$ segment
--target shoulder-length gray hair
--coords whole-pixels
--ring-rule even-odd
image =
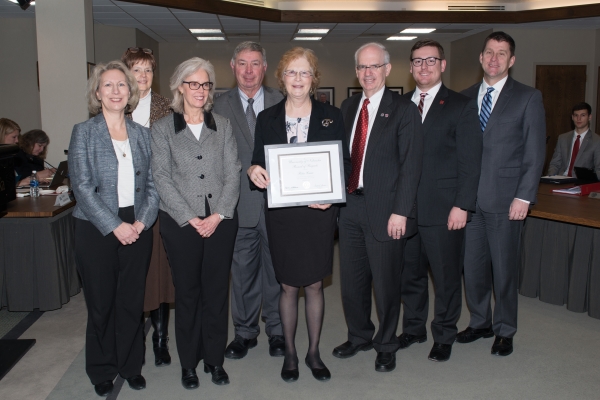
[[[198,57],[194,57],[183,62],[177,66],[170,80],[170,88],[173,95],[173,99],[171,106],[174,111],[178,113],[184,113],[184,100],[183,95],[179,90],[179,85],[180,87],[185,79],[199,70],[203,70],[207,73],[209,81],[213,83],[213,86],[209,92],[208,98],[204,105],[203,110],[208,111],[212,109],[213,99],[216,83],[215,74],[213,65],[208,61]]]
[[[130,92],[130,96],[125,110],[126,112],[134,110],[137,106],[139,99],[139,91],[136,79],[126,66],[120,61],[116,60],[103,64],[99,64],[95,66],[87,83],[87,90],[86,97],[88,101],[88,109],[91,114],[97,114],[101,112],[102,108],[101,102],[98,98],[96,92],[98,91],[102,75],[109,70],[118,70],[124,73]]]

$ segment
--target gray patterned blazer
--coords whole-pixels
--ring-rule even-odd
[[[205,216],[205,199],[208,201],[211,213],[223,214],[228,219],[232,218],[239,198],[241,165],[238,157],[237,146],[229,120],[217,114],[204,112],[204,124],[198,141],[187,125],[182,114],[176,113],[169,115],[154,123],[152,127],[152,168],[156,185],[160,198],[160,209],[166,212],[181,226],[186,225],[190,219]]]
[[[104,116],[100,114],[74,126],[69,147],[69,175],[77,202],[73,213],[74,217],[90,221],[105,237],[123,222],[118,216],[118,161]],[[157,216],[159,199],[153,180],[150,168],[151,151],[150,144],[150,133],[148,129],[128,119],[125,119],[128,136],[133,156],[133,163],[135,174],[134,201],[135,218],[144,224],[146,229],[152,226]]]

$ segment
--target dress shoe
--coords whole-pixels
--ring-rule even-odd
[[[204,366],[204,373],[211,373],[212,377],[211,381],[218,385],[225,385],[230,383],[228,375],[222,366],[212,366],[205,363]]]
[[[183,368],[182,369],[182,379],[181,377],[182,386],[187,389],[195,389],[199,387],[199,381],[195,368],[189,368],[191,369]]]
[[[247,354],[249,349],[256,347],[257,343],[257,338],[250,339],[246,339],[236,334],[235,338],[227,347],[225,351],[225,357],[229,359],[240,359],[244,358]]]
[[[399,342],[399,348],[402,349],[408,348],[410,346],[415,343],[422,343],[427,341],[427,335],[414,335],[406,333],[402,333],[402,334],[398,336]]]
[[[328,368],[325,366],[322,368],[312,368],[309,364],[307,359],[305,359],[305,363],[306,365],[311,371],[314,378],[320,381],[327,381],[331,379],[331,374]]]
[[[270,356],[275,357],[283,357],[285,354],[285,340],[283,336],[278,335],[274,335],[269,338],[269,352]]]
[[[441,362],[449,360],[451,354],[452,346],[451,344],[443,344],[435,342],[429,354],[428,359],[432,361]]]
[[[131,389],[138,390],[145,389],[146,387],[146,382],[145,378],[141,375],[135,375],[126,379]]]
[[[479,329],[475,329],[468,327],[463,331],[458,333],[456,337],[455,341],[459,343],[470,343],[481,338],[489,338],[495,335],[491,327]]]
[[[390,372],[394,370],[396,366],[396,359],[395,352],[378,352],[375,363],[375,370],[379,372]]]
[[[360,344],[354,344],[348,341],[336,347],[335,347],[332,353],[335,357],[344,359],[349,358],[355,355],[360,351],[367,351],[372,349],[373,347],[372,341]]]
[[[491,349],[491,354],[499,356],[506,356],[510,355],[513,351],[513,338],[502,337],[500,336],[496,336],[493,345]]]
[[[153,349],[155,357],[155,366],[165,366],[170,365],[171,361],[171,357],[168,350],[168,338],[161,338],[152,336],[153,345]]]
[[[102,397],[106,397],[110,395],[112,393],[114,385],[112,380],[108,380],[95,385],[94,384],[94,388],[97,395]]]

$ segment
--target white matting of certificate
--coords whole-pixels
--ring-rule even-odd
[[[319,142],[273,145],[265,146],[266,167],[270,177],[271,183],[268,188],[268,208],[297,206],[313,204],[345,203],[344,177],[342,147],[341,141],[328,141],[326,142]]]

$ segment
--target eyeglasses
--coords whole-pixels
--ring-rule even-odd
[[[129,47],[128,50],[128,52],[132,53],[136,53],[139,51],[141,51],[147,54],[153,55],[153,51],[152,50],[148,48],[134,47]]]
[[[412,58],[411,60],[411,64],[416,67],[420,67],[422,65],[423,61],[425,61],[427,66],[434,66],[439,59],[441,62],[441,59],[436,57],[429,57],[427,58]]]
[[[364,65],[358,65],[356,66],[356,70],[360,72],[365,72],[366,70],[377,71],[382,67],[388,64],[389,63],[382,63],[384,64],[374,65],[368,65],[370,66]]]
[[[290,70],[286,70],[282,73],[286,76],[289,77],[296,77],[299,75],[303,78],[305,79],[309,78],[314,75],[309,71],[300,71]]]
[[[213,82],[207,82],[201,83],[193,81],[190,82],[184,81],[182,83],[188,84],[190,89],[194,90],[198,90],[201,86],[204,90],[211,90],[213,86]]]

